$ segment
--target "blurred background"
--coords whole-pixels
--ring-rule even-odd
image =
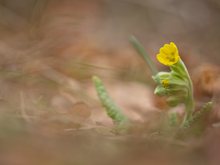
[[[162,45],[174,41],[178,47],[181,55],[192,75],[195,86],[195,96],[199,105],[220,94],[220,71],[219,67],[220,59],[219,53],[220,43],[220,1],[216,0],[90,0],[0,0],[0,137],[0,165],[53,164],[110,164],[114,163],[127,164],[161,164],[205,164],[218,164],[219,140],[219,125],[217,125],[216,130],[208,132],[202,139],[192,139],[186,144],[179,141],[171,146],[165,144],[171,139],[155,139],[148,136],[145,131],[150,128],[153,122],[158,121],[158,112],[166,111],[167,107],[162,99],[156,98],[153,94],[154,85],[149,71],[143,60],[136,53],[129,42],[130,35],[134,35],[140,40],[160,70],[165,68],[156,62],[155,56]],[[112,131],[113,124],[109,118],[105,115],[96,95],[91,79],[92,75],[98,75],[104,80],[107,88],[112,96],[123,109],[125,114],[138,125],[135,132],[125,136],[116,136]],[[212,117],[214,122],[219,121],[220,115],[217,104]]]

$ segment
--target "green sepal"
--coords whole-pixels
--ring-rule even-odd
[[[159,85],[155,88],[154,93],[155,94],[159,96],[174,96],[178,98],[179,97],[181,97],[181,99],[185,99],[186,98],[188,93],[188,89],[185,86],[181,87],[183,86],[174,85],[170,85],[170,86],[166,88],[161,85]]]
[[[178,86],[187,87],[188,85],[187,80],[181,77],[177,74],[174,72],[160,72],[154,76],[152,76],[153,80],[158,84],[161,84],[163,80],[168,80],[171,87],[174,86]]]
[[[154,95],[155,94],[159,96],[164,96],[168,95],[168,90],[162,86],[160,86],[160,85],[156,87],[154,91]]]
[[[181,103],[183,103],[184,98],[180,96],[176,97],[178,96],[170,96],[172,97],[168,97],[166,100],[169,106],[174,107],[175,107]]]
[[[161,84],[161,81],[165,79],[170,79],[171,75],[171,73],[169,72],[158,72],[156,75],[152,76],[152,78],[157,84]]]
[[[170,67],[171,71],[177,73],[177,75],[180,75],[182,77],[187,77],[186,70],[185,71],[185,66],[182,60],[180,59],[177,63],[171,66]]]

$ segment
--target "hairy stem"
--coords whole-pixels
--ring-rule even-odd
[[[188,80],[189,89],[188,90],[188,94],[187,98],[185,102],[185,114],[182,124],[183,125],[189,120],[191,120],[193,112],[194,112],[195,107],[194,103],[193,88],[193,84],[188,71],[185,65],[182,61],[182,59],[180,62],[185,72],[187,80]]]

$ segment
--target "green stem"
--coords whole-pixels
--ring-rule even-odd
[[[181,64],[186,74],[186,77],[188,81],[189,85],[188,96],[185,102],[185,114],[182,124],[183,126],[185,123],[186,122],[192,118],[192,115],[195,108],[194,102],[193,89],[193,84],[188,71],[185,65],[182,61],[183,60],[180,60],[180,64]]]
[[[189,95],[185,103],[185,115],[182,123],[184,126],[186,122],[192,118],[192,116],[194,109],[194,102],[193,98],[189,92]]]

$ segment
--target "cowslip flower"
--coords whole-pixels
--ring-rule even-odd
[[[176,63],[180,60],[180,58],[177,46],[174,44],[176,43],[170,42],[170,44],[166,44],[161,48],[160,49],[159,54],[157,54],[157,58],[159,62],[167,66],[170,66]]]
[[[193,113],[194,109],[194,105],[193,88],[191,79],[187,69],[185,65],[181,59],[179,55],[178,49],[176,45],[172,42],[169,43],[171,44],[166,44],[162,47],[160,48],[159,53],[158,55],[157,53],[157,60],[161,63],[165,65],[170,67],[170,72],[160,72],[156,74],[153,78],[156,82],[158,85],[156,88],[154,93],[160,96],[167,96],[167,102],[172,104],[169,105],[175,106],[181,103],[185,104],[185,115],[181,125],[183,125],[189,120],[192,118]]]
[[[159,96],[166,96],[166,100],[168,104],[172,107],[176,106],[180,104],[184,104],[185,110],[184,116],[181,120],[177,121],[177,117],[175,113],[174,120],[176,120],[175,125],[179,124],[180,128],[184,128],[190,126],[194,120],[205,111],[201,110],[197,113],[195,111],[194,99],[193,90],[193,84],[186,66],[180,57],[177,46],[172,42],[161,47],[157,56],[157,60],[164,65],[169,66],[170,70],[169,72],[158,71],[156,67],[150,57],[145,51],[143,47],[136,39],[132,36],[131,41],[133,45],[141,56],[144,58],[152,72],[152,77],[154,81],[155,81],[157,85],[153,93]],[[207,107],[206,104],[203,109],[205,110],[206,108],[210,109],[212,103],[207,103]]]

